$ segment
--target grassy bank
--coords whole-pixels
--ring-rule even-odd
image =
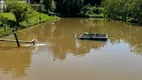
[[[15,29],[16,30],[32,26],[40,23],[53,20],[57,20],[59,18],[55,16],[49,16],[46,14],[40,13],[36,11],[32,12],[32,14],[25,20],[21,21],[19,26],[18,27],[16,23],[16,19],[14,15],[15,14],[9,13],[0,13],[0,36],[2,36],[10,34],[12,29]]]

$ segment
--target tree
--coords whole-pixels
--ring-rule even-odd
[[[46,10],[48,11],[49,10],[51,6],[52,0],[43,0],[43,4],[44,4]]]
[[[89,4],[93,6],[100,6],[100,5],[103,0],[84,0],[84,4],[87,5],[85,4]]]
[[[129,6],[129,10],[130,14],[129,17],[135,18],[139,25],[142,25],[142,0],[132,0]]]
[[[40,0],[31,0],[29,1],[33,4],[36,3],[40,3]]]
[[[83,4],[84,0],[55,0],[57,9],[56,8],[56,12],[60,13],[61,15],[68,16],[77,16],[78,15],[80,11],[83,6]]]
[[[103,3],[104,11],[102,12],[106,15],[105,16],[113,19],[117,19],[126,20],[126,19],[128,12],[128,4],[126,4],[130,1],[128,0],[105,0]]]
[[[19,26],[19,23],[24,20],[26,20],[28,16],[27,15],[28,9],[28,5],[26,3],[22,2],[19,0],[6,0],[7,8],[7,9],[15,15],[17,26]]]

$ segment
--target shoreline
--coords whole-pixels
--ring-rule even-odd
[[[42,21],[38,23],[32,24],[33,25],[28,24],[28,26],[19,26],[18,29],[14,29],[16,32],[23,29],[29,28],[33,28],[33,27],[41,24],[44,23],[52,21],[57,21],[61,18],[60,17],[54,16],[50,16],[50,19],[46,20],[47,21]],[[11,30],[12,30],[12,27],[10,31],[6,32],[4,33],[6,34],[2,34],[1,33],[0,38],[8,36],[12,34]]]
[[[103,19],[103,20],[108,20],[109,21],[109,20],[120,21],[120,22],[123,22],[130,25],[134,25],[134,26],[142,26],[135,23],[131,23],[126,21],[123,21],[123,20],[111,19],[111,18],[105,18],[105,17],[95,17],[95,16],[88,17],[88,16],[79,17],[78,15],[77,17],[70,17],[69,16],[67,17],[67,16],[66,17],[50,16],[52,18],[46,21],[42,21],[38,23],[32,24],[32,25],[28,24],[28,26],[21,26],[21,27],[19,27],[19,29],[16,30],[16,32],[23,29],[26,29],[26,28],[32,28],[33,26],[39,25],[46,22],[50,22],[50,21],[58,21],[60,18],[88,18],[89,19],[89,18]],[[0,35],[0,39],[2,37],[8,36],[11,35],[13,33],[9,32],[5,34]],[[52,19],[53,18],[53,19]]]

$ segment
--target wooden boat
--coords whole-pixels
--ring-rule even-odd
[[[106,34],[90,34],[86,32],[85,32],[79,36],[78,39],[85,40],[92,40],[105,41],[108,39],[108,35]]]

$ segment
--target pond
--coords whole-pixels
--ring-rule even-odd
[[[135,26],[129,25],[125,23],[117,21],[107,21],[99,19],[77,18],[64,18],[60,20],[55,22],[43,23],[34,27],[21,30],[17,32],[19,40],[24,40],[28,41],[34,38],[38,40],[38,43],[34,46],[27,44],[21,44],[21,48],[17,48],[16,43],[4,42],[0,42],[0,80],[142,80],[142,37],[141,38],[142,32],[142,26]],[[107,41],[97,41],[79,40],[74,37],[78,36],[84,32],[95,33],[106,33],[109,37]],[[13,35],[11,35],[3,38],[10,39],[14,39]]]

